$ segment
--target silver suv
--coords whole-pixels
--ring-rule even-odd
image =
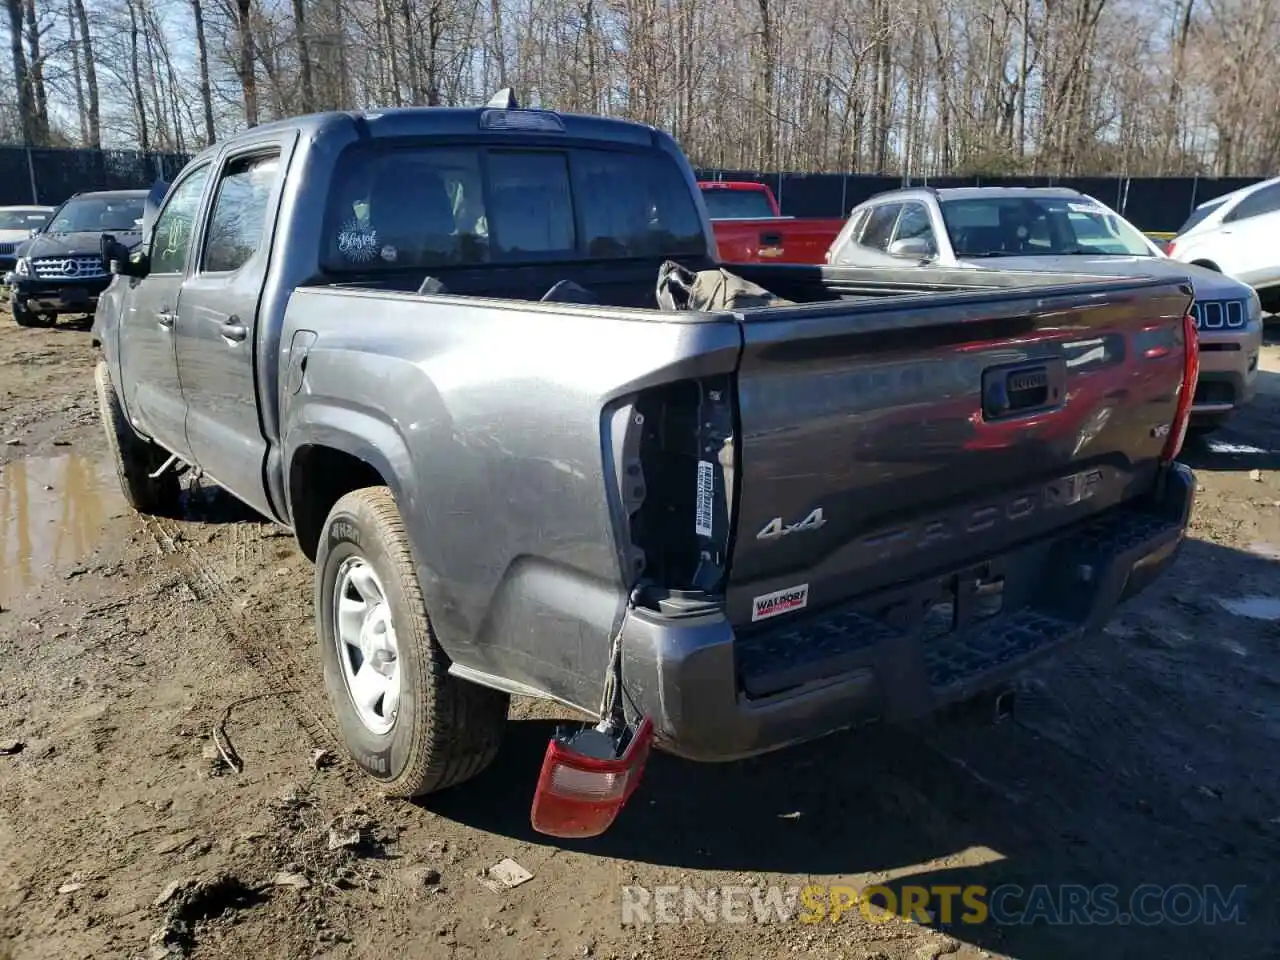
[[[1098,200],[1068,188],[987,187],[940,189],[920,187],[882,193],[856,207],[825,257],[833,265],[868,267],[906,266],[1065,272],[1108,275],[1190,276],[1195,292],[1194,312],[1201,343],[1201,374],[1193,408],[1192,428],[1202,433],[1216,428],[1254,397],[1262,334],[1262,311],[1258,296],[1249,286],[1209,269],[1172,260],[1139,230]]]

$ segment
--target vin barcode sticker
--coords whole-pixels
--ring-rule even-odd
[[[713,532],[714,467],[712,463],[699,459],[697,473],[697,486],[695,528],[695,533],[699,536],[711,538]]]

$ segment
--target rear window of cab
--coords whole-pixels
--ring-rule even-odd
[[[537,149],[469,146],[405,146],[374,144],[349,148],[338,161],[332,184],[321,261],[325,270],[341,272],[490,263],[526,263],[702,254],[706,248],[701,221],[687,182],[677,164],[662,152],[569,148]]]

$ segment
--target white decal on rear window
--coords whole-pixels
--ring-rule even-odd
[[[713,532],[714,466],[709,461],[700,460],[698,464],[695,521],[695,532],[698,536],[711,537]]]
[[[807,604],[809,584],[801,585],[782,589],[753,599],[752,622],[762,620],[804,608]]]
[[[378,255],[379,247],[376,229],[370,229],[362,226],[358,220],[353,218],[345,224],[338,234],[338,251],[344,259],[357,263],[365,263],[371,261]]]

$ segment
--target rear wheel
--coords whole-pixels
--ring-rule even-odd
[[[149,475],[161,467],[168,457],[163,449],[139,436],[127,420],[111,382],[107,364],[105,360],[99,362],[95,371],[95,384],[100,414],[106,434],[108,446],[126,500],[140,514],[174,516],[179,505],[180,489],[177,475],[170,470],[155,478]]]
[[[507,715],[509,696],[449,675],[449,660],[434,636],[402,519],[389,489],[371,486],[344,495],[331,510],[319,540],[315,574],[315,615],[325,682],[343,740],[355,762],[395,797],[421,796],[468,780],[490,764],[498,751]]]

